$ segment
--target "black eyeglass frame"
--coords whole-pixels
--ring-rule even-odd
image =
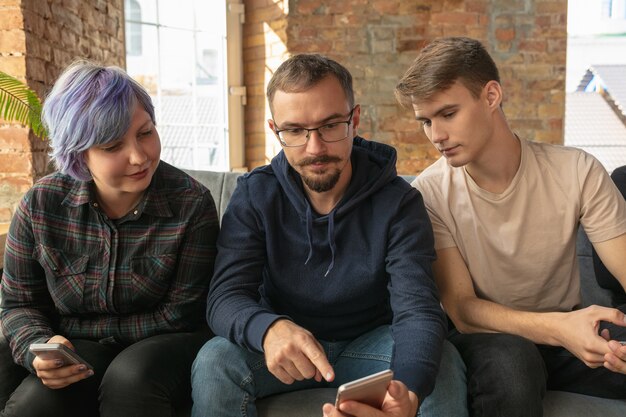
[[[305,146],[310,138],[311,132],[317,131],[320,138],[323,142],[328,143],[332,143],[339,142],[346,139],[348,135],[340,139],[334,140],[328,140],[324,139],[323,134],[318,130],[326,126],[336,124],[341,124],[345,123],[349,126],[352,122],[353,113],[357,106],[355,105],[350,112],[348,120],[344,121],[330,122],[315,128],[310,128],[298,127],[297,129],[307,130],[306,138],[305,143],[298,145],[288,145],[280,136],[281,132],[295,129],[296,128],[286,129],[274,129],[279,141],[283,147],[298,147]],[[275,126],[276,124],[275,120],[272,118]]]

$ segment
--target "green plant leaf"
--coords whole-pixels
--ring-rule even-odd
[[[42,108],[41,101],[35,92],[30,89],[27,85],[15,78],[1,71],[0,72],[0,118],[9,121],[15,121],[27,126],[32,130],[34,134],[43,139],[47,139],[47,134],[41,120],[41,112]]]

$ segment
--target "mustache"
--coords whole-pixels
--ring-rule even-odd
[[[301,160],[297,163],[297,166],[302,167],[313,164],[318,163],[323,163],[340,162],[341,160],[339,157],[327,155],[322,156],[305,158]]]

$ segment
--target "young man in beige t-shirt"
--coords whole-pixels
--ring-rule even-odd
[[[411,105],[427,136],[443,157],[419,176],[413,184],[422,192],[433,225],[437,255],[434,270],[444,307],[456,328],[449,336],[467,363],[471,413],[475,416],[542,416],[542,396],[547,388],[613,398],[626,398],[626,347],[615,341],[626,339],[626,321],[621,310],[595,306],[581,309],[578,266],[575,251],[576,231],[581,223],[603,262],[626,288],[626,204],[598,160],[578,149],[531,142],[517,137],[509,127],[501,106],[503,95],[496,65],[480,42],[466,38],[441,38],[424,48],[396,87],[396,95],[402,103]]]

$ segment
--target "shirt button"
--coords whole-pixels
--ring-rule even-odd
[[[136,215],[138,214],[138,210],[134,210],[133,214]]]
[[[96,208],[98,207],[98,203],[93,203],[93,207],[97,207]]]

